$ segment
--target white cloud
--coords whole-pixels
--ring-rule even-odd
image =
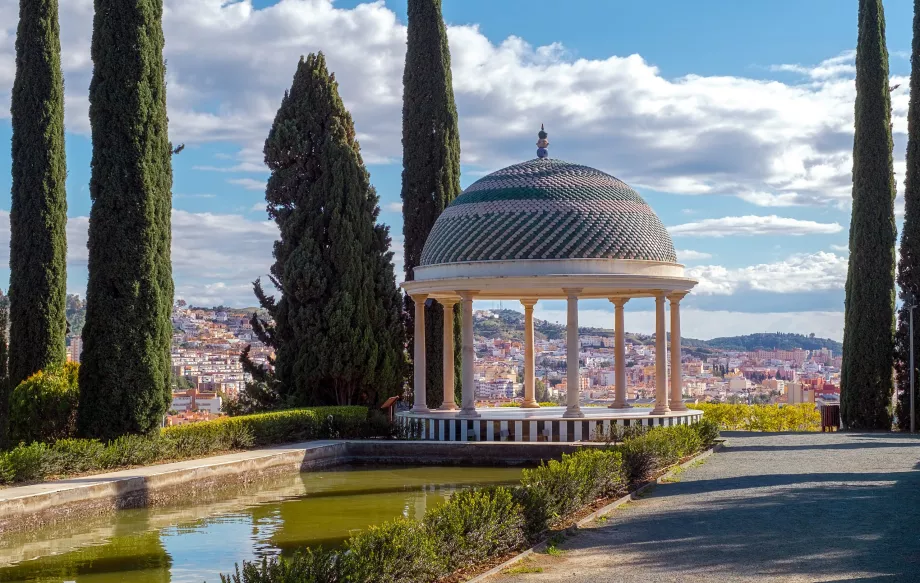
[[[694,250],[676,250],[678,261],[691,261],[707,259],[711,258],[713,256],[709,253],[696,251]]]
[[[728,295],[744,291],[788,293],[835,290],[843,289],[846,279],[848,264],[847,257],[821,251],[811,254],[795,254],[782,261],[737,268],[728,268],[717,265],[700,266],[686,269],[687,276],[700,281],[693,293],[703,295]]]
[[[235,179],[228,179],[227,182],[229,183],[238,185],[248,190],[259,191],[264,191],[266,186],[266,181],[247,178],[237,178]]]
[[[387,212],[402,213],[402,202],[390,202],[383,205],[383,210]]]
[[[847,245],[839,245],[833,244],[829,246],[832,250],[845,253],[849,253],[849,246]]]
[[[641,187],[686,194],[717,194],[739,196],[762,206],[849,204],[854,93],[852,51],[815,64],[785,64],[773,68],[792,73],[786,82],[745,77],[688,75],[670,78],[638,54],[597,59],[576,58],[558,42],[535,48],[516,36],[494,44],[475,26],[450,26],[449,30],[454,84],[461,125],[463,162],[475,167],[470,175],[533,156],[534,133],[539,122],[547,123],[553,155],[597,166]],[[285,0],[257,10],[250,1],[166,0],[164,9],[165,55],[168,60],[170,136],[178,143],[224,142],[240,148],[232,164],[202,168],[241,172],[264,172],[261,147],[285,89],[289,86],[299,55],[323,49],[355,120],[366,161],[384,163],[398,160],[405,28],[382,1],[340,10],[329,0]],[[68,131],[88,133],[88,88],[92,65],[89,55],[93,3],[89,0],[62,0],[60,4]],[[0,4],[0,100],[8,102],[13,76],[13,46],[17,16],[15,2]],[[907,78],[893,78],[903,86],[892,94],[895,133],[906,133]],[[0,116],[7,116],[9,107],[0,107]]]
[[[729,236],[774,235],[784,235],[831,234],[840,232],[843,228],[839,223],[821,223],[813,221],[782,217],[774,215],[766,216],[749,215],[744,216],[715,218],[677,225],[667,228],[672,236],[723,237]]]

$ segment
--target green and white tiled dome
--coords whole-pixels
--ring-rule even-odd
[[[478,180],[453,201],[438,218],[426,242],[421,259],[422,266],[464,262],[539,259],[613,259],[642,260],[673,263],[677,261],[672,239],[662,223],[642,197],[621,180],[593,168],[544,157],[507,167]]]

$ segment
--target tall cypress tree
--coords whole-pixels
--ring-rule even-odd
[[[67,207],[65,187],[66,173],[64,142],[64,95],[60,56],[60,38],[57,0],[20,0],[20,15],[16,43],[16,73],[11,99],[12,129],[12,195],[10,217],[10,340],[13,350],[10,356],[10,380],[13,386],[35,372],[65,360],[66,240]]]
[[[403,83],[403,163],[402,188],[405,258],[405,280],[414,281],[414,270],[420,263],[424,244],[438,216],[460,192],[460,146],[457,114],[453,91],[448,40],[441,10],[441,0],[409,0],[407,49]],[[443,399],[443,307],[430,301],[425,316],[426,329],[427,401],[429,407],[439,406]],[[459,390],[461,327],[460,304],[454,306],[455,360],[455,392]],[[407,297],[406,305],[409,317],[408,332],[413,333],[414,303]]]
[[[911,62],[910,99],[908,114],[908,139],[906,159],[907,165],[905,184],[905,217],[901,235],[897,282],[900,288],[902,305],[898,313],[898,326],[896,336],[896,359],[895,363],[899,393],[897,408],[898,425],[903,430],[909,429],[910,423],[909,308],[912,294],[920,302],[920,0],[914,0],[913,36]],[[920,384],[920,374],[915,373],[915,414],[920,422],[920,392],[916,389]],[[915,313],[914,339],[915,351],[920,348],[920,313]],[[915,366],[920,363],[920,359],[915,356]]]
[[[895,253],[896,231],[894,212],[895,185],[893,173],[888,56],[885,40],[885,19],[881,0],[860,0],[856,68],[855,135],[854,139],[852,209],[849,244],[850,254],[846,287],[845,322],[841,379],[841,405],[844,424],[851,429],[890,429],[889,405],[892,393],[893,339],[895,316]]]
[[[82,435],[109,438],[128,433],[144,433],[156,430],[170,402],[170,353],[173,288],[170,257],[171,233],[171,149],[167,129],[165,66],[163,58],[162,0],[96,0],[91,52],[95,66],[89,92],[93,150],[90,185],[89,268],[86,321],[82,332],[83,344],[79,382],[81,387],[78,428]]]
[[[334,76],[328,70],[322,52],[300,60],[290,91],[286,92],[264,147],[265,161],[271,171],[266,190],[269,215],[279,227],[281,238],[275,242],[271,280],[282,293],[278,301],[264,293],[258,280],[254,288],[261,305],[271,314],[273,325],[257,320],[253,325],[260,337],[275,348],[275,385],[285,402],[292,404],[334,404],[375,403],[402,390],[406,372],[404,325],[402,321],[400,294],[395,284],[388,227],[375,224],[379,213],[378,198],[362,160],[351,117],[341,101]]]

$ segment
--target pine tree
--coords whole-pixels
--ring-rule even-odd
[[[57,0],[20,0],[20,17],[16,41],[16,73],[11,99],[12,129],[12,194],[10,216],[10,340],[13,350],[10,356],[10,381],[14,386],[33,373],[65,360],[66,237],[67,208],[65,187],[66,173],[64,142],[64,92],[60,58],[60,38]]]
[[[885,21],[881,0],[859,0],[859,29],[856,59],[856,80],[855,129],[853,159],[853,198],[849,245],[850,253],[846,287],[845,322],[841,379],[841,412],[845,426],[852,429],[891,429],[889,408],[892,391],[893,341],[895,314],[895,253],[896,231],[894,216],[895,187],[893,174],[888,55],[885,40]]]
[[[335,76],[329,73],[322,52],[300,60],[291,89],[285,94],[264,147],[265,160],[271,172],[266,191],[269,216],[277,223],[282,238],[275,242],[271,280],[282,293],[279,301],[263,293],[260,282],[255,282],[256,297],[271,316],[271,325],[255,318],[254,329],[262,341],[275,348],[274,377],[282,401],[291,404],[334,404],[375,403],[402,390],[405,377],[405,340],[400,297],[393,274],[388,227],[375,224],[379,213],[377,196],[363,164],[352,121],[339,96]]]
[[[79,381],[81,389],[78,428],[82,435],[107,439],[129,433],[155,432],[170,402],[170,354],[173,287],[170,257],[171,235],[171,145],[168,139],[162,21],[162,0],[96,0],[91,51],[94,67],[89,96],[93,150],[90,186],[92,202],[88,242],[89,266],[86,321],[82,332],[83,344]]]
[[[912,294],[916,301],[920,301],[920,0],[915,0],[914,9],[912,54],[911,59],[910,100],[908,114],[908,141],[906,158],[907,170],[905,181],[905,217],[901,236],[897,283],[900,288],[902,305],[898,313],[898,326],[896,336],[896,355],[895,364],[899,397],[897,407],[898,426],[903,430],[910,429],[910,383],[909,354],[910,343],[909,332],[909,307]],[[914,332],[915,366],[920,363],[915,351],[920,349],[920,313],[915,313]],[[920,374],[915,372],[915,416],[920,422],[920,393],[917,389],[920,384]]]
[[[458,120],[452,85],[449,46],[441,9],[441,0],[409,0],[407,49],[403,83],[403,156],[402,193],[404,225],[405,280],[414,281],[414,270],[420,263],[424,244],[438,216],[460,192],[460,146]],[[432,301],[426,311],[426,397],[429,408],[438,406],[443,401],[443,306]],[[454,308],[455,358],[455,392],[459,393],[462,376],[460,369],[461,323],[459,302]],[[409,316],[408,333],[413,334],[414,302],[406,296],[406,306]]]

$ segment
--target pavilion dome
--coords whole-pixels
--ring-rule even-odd
[[[438,218],[426,241],[421,258],[421,266],[471,262],[511,260],[606,259],[651,261],[677,264],[677,258],[671,237],[658,217],[638,193],[618,178],[589,167],[546,157],[541,157],[501,169],[476,181],[451,203]]]

